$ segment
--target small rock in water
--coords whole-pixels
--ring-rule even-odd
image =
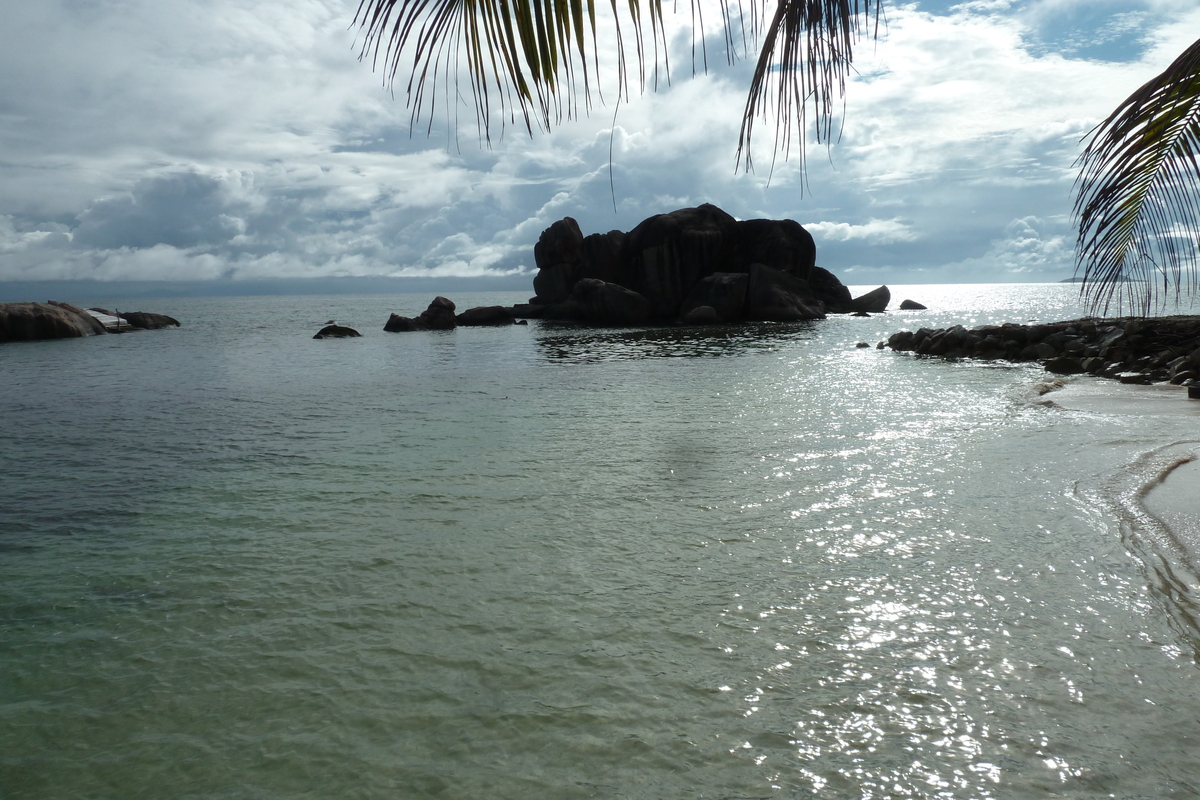
[[[1187,387],[1188,389],[1188,395],[1189,399],[1200,399],[1200,385],[1192,385]]]
[[[906,299],[901,302],[900,307],[901,310],[927,310],[926,306],[910,299]]]
[[[871,346],[866,342],[859,342],[855,344],[856,348],[868,348]]]
[[[357,331],[348,327],[336,325],[328,325],[323,328],[313,337],[314,339],[335,338],[346,338],[359,337],[362,335]]]

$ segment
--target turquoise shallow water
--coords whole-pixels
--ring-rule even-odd
[[[183,319],[182,329],[0,347],[0,797],[805,798],[1193,797],[1200,792],[1194,557],[1142,508],[1139,492],[1200,440],[1197,419],[1074,411],[1045,404],[1039,368],[943,362],[854,347],[905,327],[1079,316],[1071,286],[899,288],[933,311],[730,329],[585,330],[537,324],[496,330],[383,334],[387,313],[419,313],[428,296],[145,300],[143,307]],[[314,341],[311,335],[330,317],[364,331],[363,339]],[[454,297],[461,307],[523,297]]]

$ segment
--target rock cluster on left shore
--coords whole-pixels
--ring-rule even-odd
[[[113,331],[160,328],[181,325],[178,321],[168,316],[144,312],[124,312],[117,316],[103,309],[86,310],[67,303],[48,300],[46,303],[24,302],[0,304],[0,343],[10,342],[82,337],[110,333],[110,328],[105,321],[114,320]]]

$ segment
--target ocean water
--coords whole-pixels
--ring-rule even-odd
[[[1200,446],[1200,413],[1116,413],[1058,405],[1040,367],[921,359],[872,347],[900,328],[1070,318],[1083,314],[1072,285],[893,287],[932,310],[725,329],[587,330],[553,324],[385,335],[387,313],[417,314],[431,298],[407,295],[143,300],[139,308],[179,317],[182,329],[0,347],[0,798],[1191,798],[1200,795],[1200,580],[1188,539],[1146,504],[1147,491]],[[360,340],[311,340],[328,318],[363,331]],[[460,307],[523,300],[525,295],[455,296]]]

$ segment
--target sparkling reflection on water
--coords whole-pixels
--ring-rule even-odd
[[[585,331],[556,326],[385,336],[368,323],[404,309],[394,298],[320,299],[189,301],[157,309],[197,323],[158,335],[4,348],[2,453],[36,454],[2,467],[0,551],[0,783],[6,796],[719,797],[1191,797],[1199,791],[1195,639],[1178,618],[1196,584],[1184,560],[1169,562],[1174,583],[1159,579],[1165,551],[1131,545],[1112,477],[1160,444],[1186,438],[1180,422],[1067,412],[1037,403],[1038,370],[921,360],[856,346],[911,324],[1071,316],[1069,287],[1006,288],[988,309],[978,288],[924,287],[934,313],[718,330]],[[332,316],[367,333],[362,340],[311,342],[311,331]]]

